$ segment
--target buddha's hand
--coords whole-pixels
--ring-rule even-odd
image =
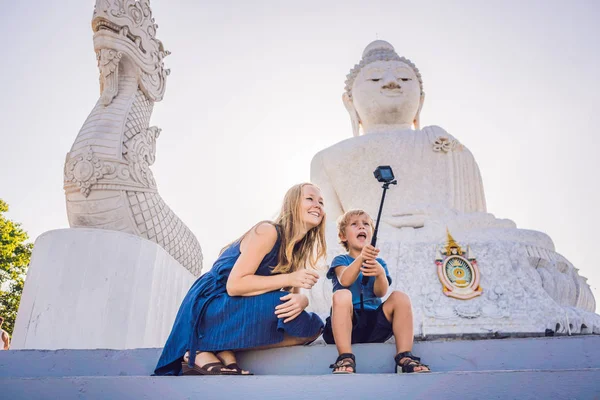
[[[370,259],[372,260],[365,260],[361,268],[361,272],[362,272],[364,276],[374,276],[376,277],[380,275],[385,274],[385,271],[382,265],[374,259]]]
[[[375,260],[375,259],[378,255],[380,251],[380,250],[369,244],[364,246],[361,252],[361,257],[362,257],[364,261],[371,260]]]
[[[300,269],[292,273],[288,274],[289,285],[287,286],[307,289],[311,289],[317,282],[319,278],[319,274],[315,271],[306,269]]]
[[[284,324],[294,319],[308,306],[309,302],[307,296],[300,294],[296,294],[290,293],[280,298],[283,303],[275,307],[275,313],[278,318],[284,318]]]
[[[407,227],[416,228],[420,228],[424,226],[429,217],[424,214],[396,214],[386,218],[383,221],[388,224],[395,228],[402,228]]]
[[[442,204],[426,203],[424,204],[407,206],[402,210],[397,210],[390,215],[383,217],[382,221],[396,228],[402,228],[406,227],[417,228],[421,228],[432,221],[438,220],[449,217],[453,217],[457,215],[457,212]]]

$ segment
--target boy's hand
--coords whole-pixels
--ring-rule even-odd
[[[362,272],[364,276],[374,276],[376,277],[385,273],[383,266],[374,259],[370,259],[372,260],[365,260],[361,268],[361,272]]]
[[[362,255],[363,260],[375,260],[375,259],[378,255],[380,250],[369,244],[364,246],[361,252],[361,257]]]
[[[277,318],[285,318],[283,322],[286,323],[294,319],[307,307],[309,303],[308,299],[305,295],[301,294],[296,294],[290,293],[286,295],[279,299],[285,302],[275,307],[275,313],[277,316]]]

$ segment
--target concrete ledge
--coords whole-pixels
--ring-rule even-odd
[[[600,369],[581,369],[577,370],[455,372],[401,375],[389,374],[357,374],[353,376],[335,376],[331,375],[282,377],[276,376],[218,377],[77,377],[55,378],[0,378],[0,392],[4,398],[13,400],[28,399],[129,399],[133,398],[156,399],[198,398],[211,399],[276,399],[281,400],[316,399],[323,400],[387,398],[392,399],[444,399],[448,400],[489,399],[596,399],[600,390]]]
[[[436,372],[502,370],[547,370],[600,368],[600,336],[590,336],[460,341],[428,341],[415,343],[414,352]],[[115,350],[58,350],[54,351],[26,350],[0,352],[0,377],[49,377],[72,376],[150,376],[162,350],[158,348],[151,349]],[[239,363],[259,375],[330,375],[329,365],[338,357],[335,345],[310,345],[260,351],[239,352]],[[394,368],[393,357],[395,353],[394,344],[364,344],[353,346],[357,360],[358,373],[380,374],[393,372]]]

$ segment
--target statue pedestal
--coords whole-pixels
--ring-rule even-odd
[[[157,244],[133,235],[114,231],[95,229],[64,229],[46,232],[36,240],[15,326],[12,349],[92,349],[96,348],[117,349],[160,347],[164,345],[181,302],[187,291],[196,278]]]
[[[393,281],[388,292],[399,290],[410,295],[413,311],[415,335],[425,337],[452,337],[470,335],[493,338],[496,334],[515,336],[543,336],[547,328],[559,334],[600,334],[600,315],[594,313],[595,302],[589,286],[566,259],[552,250],[541,233],[516,229],[494,229],[459,231],[454,235],[464,248],[468,245],[476,258],[481,278],[479,284],[482,290],[479,296],[466,300],[449,297],[444,293],[435,262],[437,250],[443,245],[444,231],[440,229],[439,240],[432,240],[433,235],[413,229],[397,230],[388,230],[384,227],[377,245],[381,250],[380,257],[385,260]],[[318,283],[309,291],[310,309],[323,317],[328,316],[331,305],[332,289],[331,281],[323,275]],[[345,251],[334,244],[336,231],[329,229],[327,235],[329,246],[328,260]]]

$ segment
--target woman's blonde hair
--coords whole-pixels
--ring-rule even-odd
[[[288,273],[293,272],[302,267],[309,266],[316,270],[318,260],[325,257],[326,253],[325,226],[326,216],[323,209],[323,217],[319,225],[307,231],[306,235],[302,235],[305,229],[305,223],[302,218],[300,210],[302,201],[303,189],[306,186],[312,186],[319,189],[316,185],[309,183],[296,184],[288,190],[284,198],[281,210],[279,215],[274,222],[280,229],[280,235],[281,239],[277,266],[273,269],[272,273]]]
[[[348,211],[344,214],[338,218],[337,222],[339,243],[349,252],[349,247],[347,241],[344,241],[341,239],[342,235],[345,235],[345,230],[350,221],[351,217],[355,216],[359,216],[366,215],[368,218],[369,225],[371,226],[372,231],[374,231],[375,227],[374,221],[366,211],[359,209],[353,209]]]
[[[302,267],[309,265],[312,269],[317,269],[318,260],[326,256],[325,224],[326,216],[323,209],[323,218],[319,225],[311,229],[303,236],[301,235],[306,225],[301,216],[300,210],[302,199],[302,191],[305,186],[312,186],[320,190],[317,186],[311,183],[301,183],[293,186],[287,191],[279,214],[275,221],[262,221],[258,223],[238,239],[223,248],[221,254],[234,243],[242,241],[251,230],[256,230],[262,223],[269,223],[275,225],[280,239],[280,244],[278,254],[278,263],[271,273],[291,273]]]

